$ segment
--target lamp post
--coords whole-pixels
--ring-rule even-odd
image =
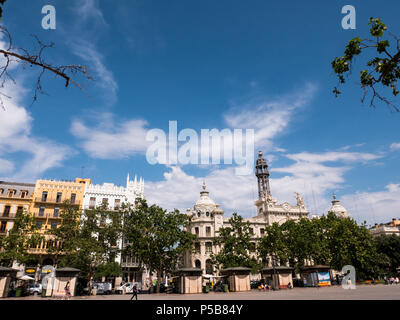
[[[276,270],[275,266],[276,260],[275,260],[276,258],[274,254],[272,257],[273,274],[272,288],[274,291],[279,290],[279,285],[277,288],[276,283]]]

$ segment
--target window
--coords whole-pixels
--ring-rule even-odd
[[[56,197],[56,201],[57,203],[61,202],[62,197],[62,193],[60,192],[58,192]]]
[[[195,263],[195,268],[201,269],[201,261],[200,260],[196,260]]]
[[[211,236],[211,227],[207,226],[206,229],[206,236]]]
[[[20,206],[18,207],[17,208],[17,214],[19,214],[23,213],[23,208],[24,207]]]
[[[45,206],[41,206],[39,210],[39,216],[42,217],[44,216],[45,208]]]
[[[197,227],[195,227],[195,233],[198,237],[199,233],[199,228]]]
[[[207,210],[206,215],[208,218],[210,215],[210,214]]]
[[[108,205],[108,198],[103,198],[102,201],[103,206],[104,205]]]
[[[195,243],[195,252],[197,253],[201,253],[201,248],[200,243]]]
[[[265,230],[266,229],[262,228],[260,230],[260,234],[262,237],[265,233]]]
[[[256,250],[256,244],[253,242],[251,242],[250,245],[250,250],[251,252],[255,252]]]
[[[21,193],[21,198],[25,198],[27,196],[28,192],[29,191],[22,190]]]
[[[8,206],[5,206],[3,214],[4,217],[8,217],[10,212],[10,208],[12,207]]]
[[[96,205],[96,199],[95,197],[91,197],[89,203],[89,209],[94,209]]]
[[[0,228],[0,232],[5,232],[6,230],[7,221],[1,221]]]
[[[58,224],[57,222],[52,222],[51,225],[51,229],[53,229],[53,230],[57,228]]]
[[[249,230],[251,235],[254,235],[254,228],[250,228]]]
[[[76,194],[74,193],[71,194],[71,199],[70,200],[71,204],[74,204],[76,200]]]
[[[212,242],[206,242],[205,246],[206,244],[206,252],[208,253],[212,253]]]
[[[43,190],[42,195],[41,201],[45,201],[43,202],[47,201],[48,192],[47,191],[44,191]]]
[[[4,193],[4,189],[2,188],[0,188],[0,194],[3,194]]]
[[[201,213],[199,212],[198,211],[197,216],[200,217]]]
[[[15,193],[15,190],[11,189],[9,189],[8,197],[13,197]]]
[[[53,217],[59,217],[59,214],[60,208],[56,207],[54,208]]]
[[[119,210],[120,206],[120,199],[115,199],[114,208],[115,210]]]
[[[43,223],[44,222],[36,222],[36,228],[40,230],[41,228],[42,230]]]

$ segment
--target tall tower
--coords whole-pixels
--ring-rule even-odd
[[[263,157],[263,155],[262,151],[259,151],[258,156],[258,158],[256,162],[255,170],[255,174],[257,178],[258,184],[258,191],[259,199],[261,199],[265,197],[267,197],[267,195],[271,196],[269,181],[269,178],[270,174],[268,168],[267,162],[266,161]]]

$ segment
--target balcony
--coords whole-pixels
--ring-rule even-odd
[[[30,254],[47,254],[47,250],[49,249],[43,248],[29,248],[28,251]]]
[[[43,213],[41,214],[40,212],[36,212],[33,214],[35,218],[39,218],[46,219],[49,215],[49,213]]]
[[[51,204],[56,205],[62,205],[64,202],[66,200],[70,201],[70,199],[63,199],[62,201],[56,201],[59,199],[55,198],[48,198],[36,197],[34,201],[35,201],[35,203]],[[75,200],[72,204],[72,202],[69,204],[78,206],[80,205],[80,201],[79,200]]]
[[[28,201],[32,199],[32,197],[31,196],[27,196],[21,197],[21,195],[13,195],[11,196],[7,194],[0,194],[0,199],[13,199],[22,200],[26,200]]]

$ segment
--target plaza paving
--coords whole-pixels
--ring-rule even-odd
[[[264,292],[253,290],[249,292],[227,293],[191,294],[184,295],[174,294],[138,294],[138,300],[400,300],[400,285],[358,285],[355,290],[346,290],[339,286],[320,288],[295,288],[291,290],[270,291]],[[84,296],[71,298],[71,300],[129,300],[132,295],[100,295],[96,296]],[[22,298],[9,298],[6,300],[15,300],[19,299],[30,300],[54,300],[54,299],[31,296]]]

